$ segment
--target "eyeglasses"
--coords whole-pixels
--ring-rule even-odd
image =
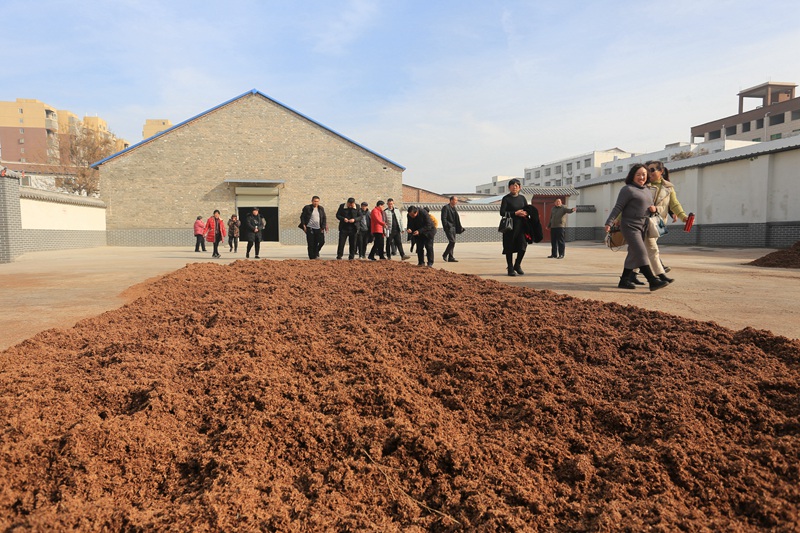
[[[657,168],[647,168],[648,172],[656,172],[660,170]]]

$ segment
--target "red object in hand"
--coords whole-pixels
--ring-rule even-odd
[[[690,232],[691,229],[695,219],[695,215],[693,213],[689,213],[686,220],[684,230],[686,232]]]

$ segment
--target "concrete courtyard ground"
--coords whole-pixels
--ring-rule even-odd
[[[436,268],[535,289],[550,290],[575,297],[636,306],[716,323],[735,330],[749,326],[791,338],[800,338],[800,270],[755,267],[745,264],[774,250],[770,249],[686,247],[670,246],[662,249],[663,262],[673,268],[669,275],[677,281],[665,289],[651,293],[644,286],[632,291],[616,288],[625,255],[624,251],[612,252],[600,243],[567,243],[566,259],[548,259],[549,243],[530,246],[523,264],[525,276],[507,277],[500,243],[459,243],[456,248],[457,263],[444,263],[440,257],[445,245],[437,243]],[[137,248],[115,247],[35,252],[21,255],[14,263],[0,264],[0,351],[47,329],[71,327],[78,321],[119,307],[135,298],[141,289],[138,284],[196,262],[228,262],[244,259],[244,246],[240,246],[238,254],[227,253],[225,247],[220,260],[211,259],[211,252],[195,253],[192,245],[184,248]],[[304,259],[305,246],[270,245],[262,247],[261,260]],[[322,260],[335,260],[335,231],[322,251]],[[402,265],[416,269],[416,257]]]

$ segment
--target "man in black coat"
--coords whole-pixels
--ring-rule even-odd
[[[432,267],[434,263],[434,248],[433,244],[436,233],[436,228],[427,210],[419,208],[415,206],[410,206],[408,210],[408,216],[407,231],[415,241],[417,250],[418,260],[418,265],[421,266],[425,264],[425,254],[427,251],[427,266]]]
[[[444,262],[457,262],[453,255],[453,251],[456,243],[456,235],[464,232],[460,221],[460,217],[455,207],[459,199],[455,196],[451,196],[448,203],[441,209],[441,221],[442,227],[448,240],[448,244],[443,255]]]
[[[319,253],[325,242],[325,238],[324,233],[328,231],[327,221],[324,208],[320,205],[320,198],[314,195],[310,204],[302,207],[300,227],[306,234],[309,259],[315,259],[319,258]]]
[[[246,232],[245,237],[248,243],[246,253],[246,258],[250,257],[251,248],[255,247],[255,258],[259,260],[260,248],[260,243],[263,238],[263,231],[266,225],[264,218],[260,216],[258,207],[253,207],[250,215],[248,215],[245,221],[245,228]]]
[[[336,259],[342,259],[343,255],[345,242],[349,242],[348,253],[348,260],[354,260],[356,249],[356,237],[357,229],[356,222],[359,216],[358,209],[354,198],[350,197],[346,203],[340,204],[335,217],[339,220],[339,235]]]

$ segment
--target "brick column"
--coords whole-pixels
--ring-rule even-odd
[[[16,173],[7,170],[0,178],[0,263],[8,263],[13,262],[14,258],[22,254],[20,194],[20,180]]]

